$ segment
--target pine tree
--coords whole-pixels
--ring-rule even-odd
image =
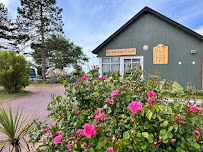
[[[41,53],[42,65],[42,81],[46,80],[45,72],[46,66],[46,57],[47,59],[46,52],[45,43],[46,39],[50,37],[51,35],[56,34],[63,32],[62,28],[63,26],[61,11],[64,10],[56,6],[56,0],[21,0],[21,7],[16,8],[18,9],[17,23],[21,29],[20,31],[24,34],[27,34],[32,45],[33,46],[40,48]]]
[[[10,20],[8,18],[8,11],[6,7],[1,3],[0,4],[0,50],[13,50],[13,51],[17,49],[17,43],[16,43],[18,39],[17,29],[18,29],[16,25]]]

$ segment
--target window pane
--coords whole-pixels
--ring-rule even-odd
[[[132,59],[132,62],[136,63],[140,63],[140,59]]]
[[[113,72],[118,73],[120,70],[120,64],[111,64],[111,72]]]
[[[124,59],[124,63],[131,63],[131,59]]]
[[[136,68],[139,68],[140,64],[138,63],[132,63],[133,70],[136,66]]]
[[[110,63],[110,58],[102,58],[102,63]]]
[[[112,57],[111,59],[111,63],[115,63],[120,64],[120,58],[118,57]]]
[[[104,75],[108,74],[109,71],[110,73],[110,64],[102,64],[102,74]]]
[[[129,63],[125,63],[124,66],[124,72],[126,72],[129,68],[130,70],[131,64]]]

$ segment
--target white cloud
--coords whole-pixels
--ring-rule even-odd
[[[9,6],[12,0],[0,0],[0,3],[3,3],[6,7],[10,7]]]
[[[203,25],[201,26],[197,29],[193,30],[196,32],[202,35],[203,37]]]

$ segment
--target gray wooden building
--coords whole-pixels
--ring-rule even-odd
[[[123,75],[129,67],[128,65],[132,66],[135,64],[140,63],[145,71],[144,78],[147,78],[149,73],[152,73],[156,71],[160,72],[160,76],[164,79],[176,81],[183,86],[187,85],[187,82],[189,82],[197,88],[202,90],[203,86],[203,66],[202,62],[203,42],[203,36],[174,21],[163,15],[155,11],[148,7],[145,7],[137,14],[102,43],[96,48],[92,52],[97,55],[100,61],[100,75],[104,75],[110,71],[115,72],[119,72]]]

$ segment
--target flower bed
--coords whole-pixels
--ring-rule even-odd
[[[77,83],[65,85],[66,90],[64,98],[59,96],[48,105],[49,118],[54,118],[55,122],[55,125],[48,127],[40,123],[36,127],[31,135],[31,141],[34,143],[39,141],[44,135],[42,147],[46,147],[40,151],[54,150],[55,151],[96,151],[100,152],[125,151],[157,151],[161,152],[176,151],[196,151],[198,152],[203,150],[203,125],[203,118],[202,111],[189,102],[185,103],[181,102],[172,102],[168,103],[164,101],[168,94],[170,86],[167,81],[162,81],[159,83],[150,79],[144,81],[140,80],[142,72],[138,72],[129,77],[121,76],[114,74],[110,75],[108,79],[110,81],[105,81],[106,78],[87,78],[83,76],[79,79]],[[187,99],[189,98],[186,94],[183,98]],[[89,80],[89,84],[85,82]]]

